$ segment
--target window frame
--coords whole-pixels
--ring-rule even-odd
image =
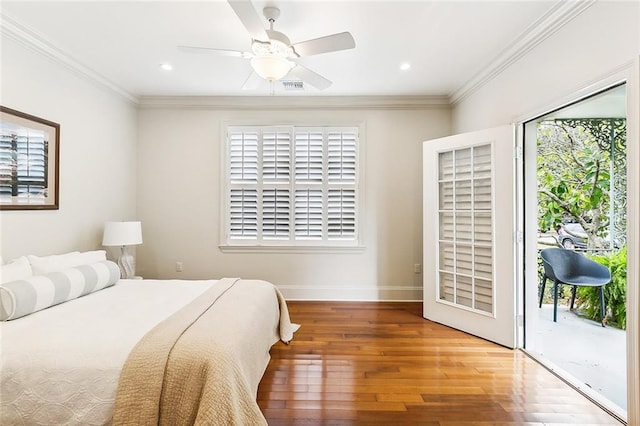
[[[224,252],[280,252],[284,253],[305,252],[354,252],[363,251],[360,215],[364,207],[363,186],[365,123],[328,124],[288,123],[274,123],[256,124],[224,122],[221,127],[220,157],[221,161],[220,226],[220,241],[219,248]],[[286,128],[290,133],[290,178],[288,183],[270,183],[266,185],[274,189],[289,188],[290,217],[289,222],[289,237],[285,240],[262,238],[262,192],[265,186],[262,177],[262,135],[258,136],[258,154],[259,158],[258,173],[259,179],[255,186],[258,190],[258,206],[257,237],[248,239],[231,238],[230,231],[230,192],[232,188],[240,186],[236,183],[232,183],[229,176],[231,164],[229,132],[242,127],[245,132],[255,129],[261,133],[266,130],[281,131]],[[336,131],[355,130],[356,134],[356,148],[355,183],[350,185],[355,192],[355,234],[353,239],[329,239],[327,234],[328,222],[328,189],[343,189],[345,185],[331,184],[327,181],[328,169],[328,143],[327,134],[329,130]],[[320,184],[295,183],[295,150],[296,130],[322,129],[323,135],[323,178]],[[323,235],[321,240],[295,239],[295,218],[294,214],[296,189],[312,188],[322,189],[323,198]]]

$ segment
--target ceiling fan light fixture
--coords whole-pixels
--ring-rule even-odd
[[[289,39],[283,34],[276,31],[266,30],[271,38],[269,42],[263,42],[259,40],[252,40],[252,50],[255,56],[275,55],[287,58],[288,57],[296,57],[294,50],[290,45]]]
[[[287,75],[291,69],[295,64],[282,57],[271,55],[265,56],[256,56],[251,59],[251,64],[255,72],[261,77],[270,81],[275,81],[280,79]]]

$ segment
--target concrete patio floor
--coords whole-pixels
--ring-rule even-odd
[[[589,320],[569,311],[566,305],[558,305],[558,321],[553,323],[553,304],[543,304],[538,316],[537,332],[534,337],[536,350],[529,351],[541,356],[570,375],[574,379],[585,384],[621,409],[626,413],[627,404],[626,397],[626,331],[611,327],[602,327],[599,322]]]

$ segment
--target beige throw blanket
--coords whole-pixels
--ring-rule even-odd
[[[286,302],[277,289],[270,283],[253,280],[223,279],[201,296],[150,331],[132,350],[120,376],[116,398],[113,425],[267,425],[256,401],[257,387],[269,360],[269,348],[279,339],[289,342],[298,326],[290,323]]]

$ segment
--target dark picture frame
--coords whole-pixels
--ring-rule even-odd
[[[60,125],[51,121],[2,106],[0,106],[0,210],[59,210],[59,169]]]

